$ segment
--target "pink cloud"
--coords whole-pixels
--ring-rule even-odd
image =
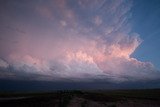
[[[130,17],[129,13],[132,6],[131,2],[126,2],[125,0],[111,1],[103,1],[95,0],[91,1],[87,0],[78,0],[76,9],[73,5],[71,6],[67,0],[53,0],[48,3],[48,5],[42,3],[35,6],[36,12],[38,16],[41,14],[40,21],[35,20],[30,22],[30,26],[26,21],[25,23],[18,21],[13,23],[13,25],[18,26],[15,23],[19,23],[22,28],[28,31],[26,34],[21,34],[16,32],[14,35],[14,39],[18,41],[18,44],[14,44],[6,42],[1,43],[0,51],[3,51],[5,57],[8,63],[0,59],[0,67],[7,68],[9,65],[13,67],[14,71],[26,73],[31,73],[43,75],[37,79],[46,79],[47,74],[49,80],[54,80],[58,78],[75,80],[76,81],[91,81],[95,79],[100,79],[112,81],[117,82],[127,81],[150,80],[154,79],[159,78],[158,73],[154,66],[149,62],[143,62],[139,61],[131,56],[142,41],[137,33],[131,32],[131,27],[128,21]],[[7,36],[5,37],[4,41],[10,40],[12,33],[7,32]],[[47,22],[44,24],[34,23],[34,21],[41,22],[42,21]],[[7,46],[9,48],[5,49],[1,46]]]

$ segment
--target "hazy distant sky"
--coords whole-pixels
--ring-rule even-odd
[[[146,81],[159,80],[160,76],[160,19],[159,21],[160,13],[160,0],[83,0],[0,0],[0,78],[3,79],[48,81],[68,81],[83,82],[98,81],[118,83],[138,81]]]

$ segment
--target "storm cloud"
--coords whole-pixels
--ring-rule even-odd
[[[1,59],[0,60],[1,78],[12,78],[16,79],[25,77],[31,80],[45,80],[54,81],[58,80],[67,81],[92,81],[96,80],[103,81],[119,82],[130,81],[137,81],[141,80],[145,81],[159,79],[159,72],[151,62],[142,62],[132,57],[131,56],[137,48],[143,41],[137,33],[132,31],[132,26],[131,21],[132,15],[131,10],[133,2],[129,0],[75,0],[41,0],[37,1],[17,0],[13,1],[9,0],[7,1],[1,1],[0,12],[1,13],[0,18],[0,55]]]

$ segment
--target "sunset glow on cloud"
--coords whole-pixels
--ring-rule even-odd
[[[4,3],[4,9],[1,9],[1,28],[0,45],[0,69],[2,69],[0,73],[0,78],[9,78],[14,79],[26,77],[31,80],[41,80],[54,81],[58,80],[79,81],[86,81],[101,80],[115,82],[146,80],[160,79],[160,73],[151,62],[143,62],[131,56],[143,41],[137,33],[132,31],[131,19],[132,15],[131,10],[133,2],[129,0],[56,0],[22,1],[13,1],[11,0]],[[35,77],[29,76],[33,74],[36,75]]]

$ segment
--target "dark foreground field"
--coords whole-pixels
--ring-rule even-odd
[[[160,107],[160,90],[156,89],[152,90],[112,90],[104,91],[100,90],[92,91],[59,91],[47,93],[1,93],[0,96],[0,107]]]

